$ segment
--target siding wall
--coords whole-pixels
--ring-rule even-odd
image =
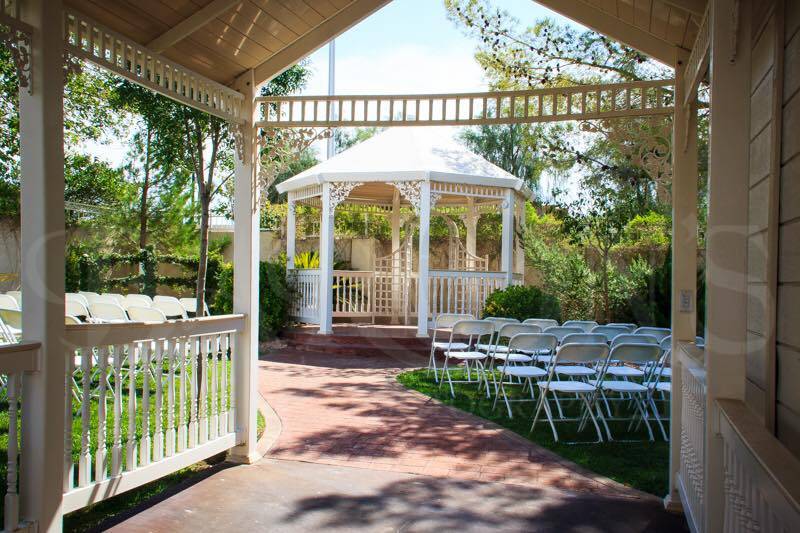
[[[784,0],[782,10],[777,2],[753,2],[751,46],[750,147],[749,168],[750,184],[748,216],[748,278],[746,403],[793,453],[800,458],[800,1]]]

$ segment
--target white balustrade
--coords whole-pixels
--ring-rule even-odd
[[[372,271],[338,271],[333,271],[333,288],[334,292],[333,305],[333,316],[344,317],[353,317],[374,316],[374,305],[375,277]]]
[[[40,347],[40,343],[20,343],[0,346],[0,388],[5,394],[8,406],[8,434],[7,457],[6,492],[4,498],[4,519],[3,530],[8,531],[15,531],[22,528],[20,521],[20,505],[18,489],[19,465],[21,448],[18,430],[23,413],[21,408],[24,404],[23,400],[22,377],[24,373],[35,372],[38,368],[38,352]]]
[[[704,476],[705,454],[706,394],[705,371],[702,365],[696,358],[700,353],[681,343],[679,351],[681,374],[681,423],[680,466],[678,474],[678,487],[686,516],[694,531],[702,530],[704,522],[704,503],[705,497]]]
[[[434,317],[439,314],[446,313],[465,313],[480,316],[489,295],[496,290],[505,288],[507,284],[507,274],[499,272],[451,271],[433,270],[429,274],[429,286],[430,316]]]
[[[294,302],[291,309],[291,316],[296,319],[304,322],[313,323],[319,323],[320,318],[319,299],[320,271],[317,269],[296,269],[289,272],[289,281],[293,288],[294,296]]]
[[[66,332],[67,398],[66,406],[64,511],[69,512],[126,491],[229,449],[237,444],[233,421],[234,397],[233,366],[237,364],[235,337],[245,324],[243,315],[227,315],[169,322],[162,324],[83,324],[68,327]],[[92,421],[96,412],[96,428]]]

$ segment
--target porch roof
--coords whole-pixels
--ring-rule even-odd
[[[400,181],[432,181],[514,189],[528,198],[532,198],[532,193],[522,180],[467,149],[453,137],[453,128],[441,127],[406,127],[389,129],[277,185],[276,189],[282,193],[325,182],[339,182],[386,183]]]

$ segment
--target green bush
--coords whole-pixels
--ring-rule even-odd
[[[537,287],[529,286],[512,286],[505,289],[494,291],[487,299],[484,309],[484,317],[502,317],[515,318],[519,320],[524,320],[528,318],[548,318],[558,320],[562,319],[559,303],[556,298]]]
[[[259,340],[264,341],[276,335],[289,324],[289,308],[292,297],[292,290],[286,278],[285,260],[280,259],[261,263],[259,270]],[[227,314],[233,312],[233,265],[225,264],[219,268],[216,280],[217,284],[216,296],[213,302],[214,314]]]

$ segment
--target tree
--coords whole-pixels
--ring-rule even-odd
[[[361,128],[356,128],[350,132],[343,129],[337,129],[334,133],[334,141],[336,148],[336,153],[339,153],[348,149],[369,139],[375,135],[385,130],[385,128],[371,127],[365,127]]]
[[[533,131],[535,126],[520,124],[513,124],[501,126],[482,125],[474,129],[464,130],[460,137],[461,141],[471,150],[481,155],[489,161],[524,181],[532,190],[537,188],[543,165],[537,155],[537,141]]]

